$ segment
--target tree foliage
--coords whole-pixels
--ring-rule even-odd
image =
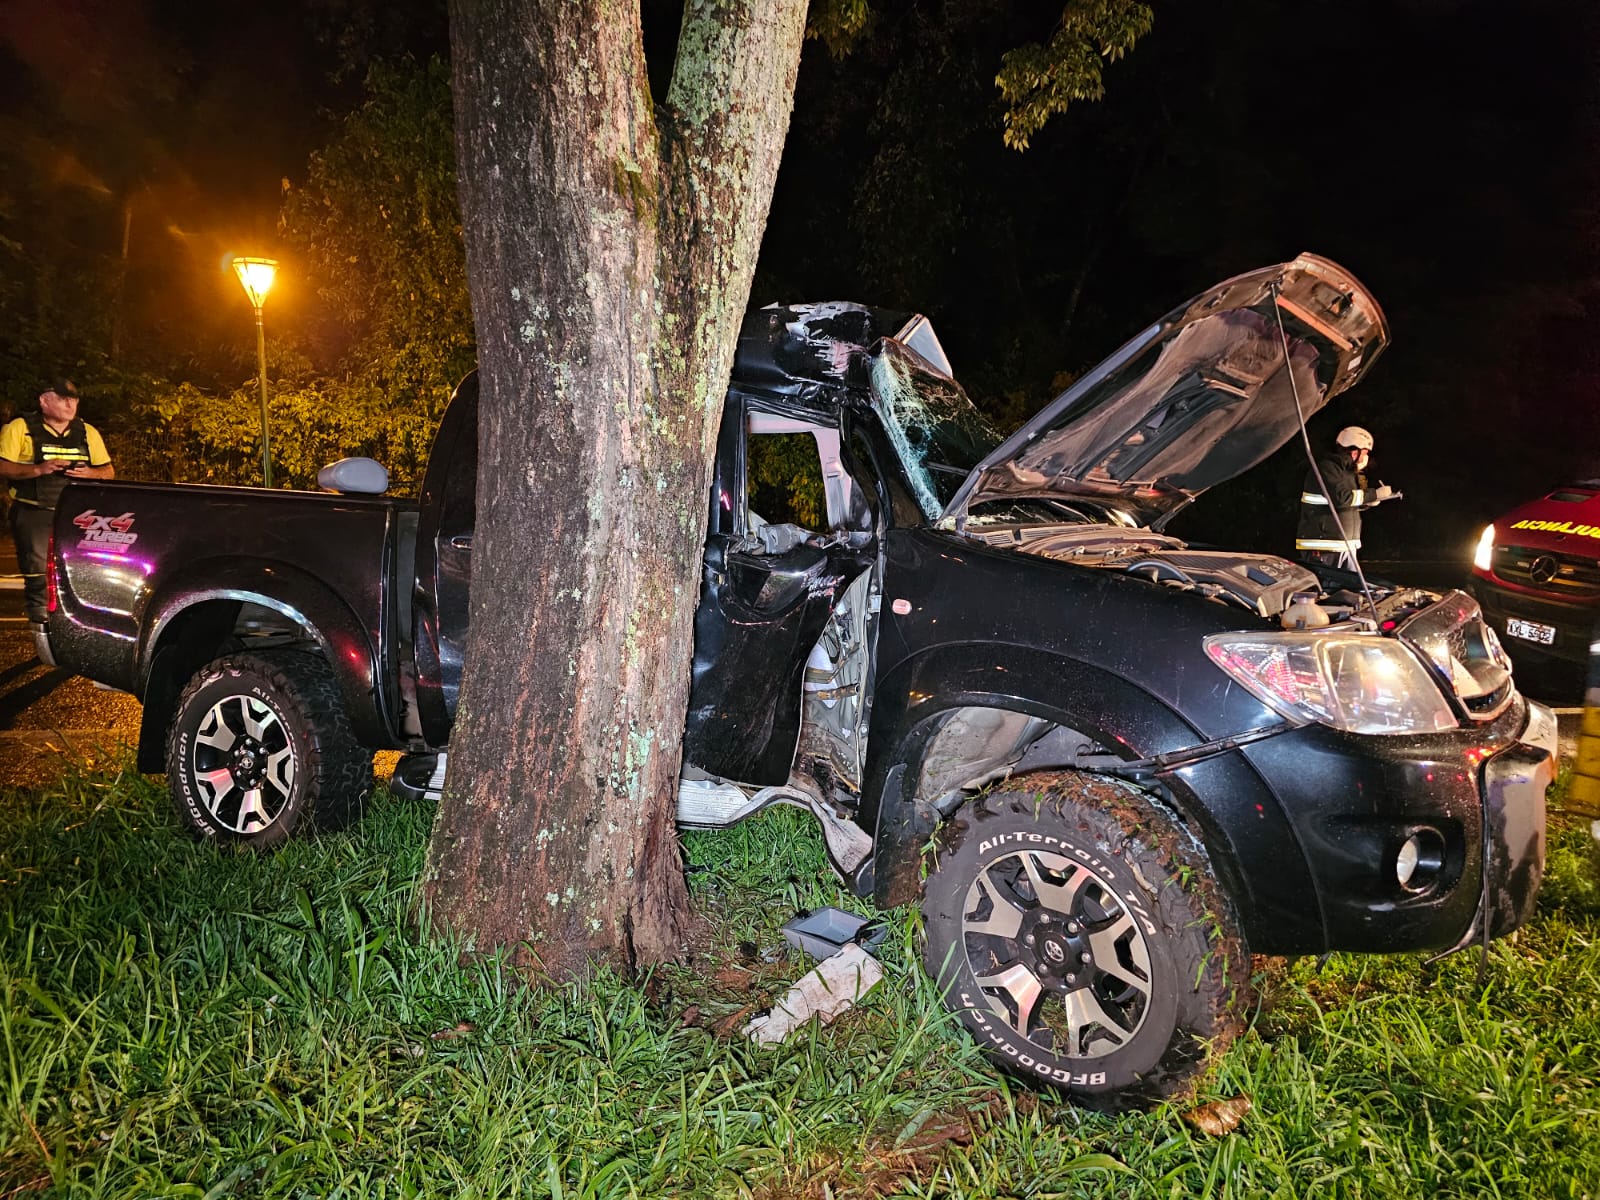
[[[811,5],[806,32],[807,40],[820,40],[837,59],[848,55],[867,26],[872,11],[869,0],[819,0]]]
[[[170,162],[156,129],[182,112],[181,53],[143,28],[142,16],[111,0],[84,0],[37,17],[23,37],[12,32],[29,19],[19,10],[0,20],[0,69],[13,82],[0,123],[0,394],[11,407],[28,407],[37,393],[41,374],[72,372],[87,379],[112,361],[119,328],[125,325],[128,262],[125,237],[131,209]]]
[[[362,104],[342,120],[330,142],[311,157],[303,185],[286,187],[280,221],[285,272],[319,302],[272,326],[267,340],[270,420],[275,481],[290,487],[313,487],[318,468],[347,454],[375,457],[389,469],[392,489],[404,493],[419,484],[434,430],[452,389],[474,363],[475,352],[457,202],[448,69],[442,61],[399,60],[370,66]],[[254,376],[236,375],[234,385],[211,389],[157,374],[100,370],[98,383],[121,401],[108,416],[120,469],[125,476],[244,485],[259,482],[260,401]]]
[[[420,66],[408,60],[374,64],[366,77],[366,101],[343,121],[335,139],[311,158],[305,184],[287,190],[281,223],[284,238],[323,303],[324,320],[311,331],[319,357],[333,358],[349,387],[382,395],[384,405],[418,408],[437,416],[450,387],[474,364],[474,348],[456,185],[448,66],[434,58]]]
[[[752,439],[747,446],[747,469],[750,507],[767,521],[773,523],[793,523],[811,529],[823,529],[826,522],[825,488],[815,439],[810,434],[774,434]]]
[[[1073,101],[1099,100],[1104,96],[1103,63],[1120,60],[1152,27],[1155,15],[1149,5],[1133,0],[1073,0],[1065,7],[1048,44],[1029,43],[1006,53],[996,83],[1009,107],[1005,118],[1005,144],[1023,150],[1052,116],[1065,112]]]
[[[103,300],[115,283],[116,265],[103,242],[87,234],[111,220],[97,194],[60,188],[52,178],[41,179],[31,154],[32,139],[0,138],[0,395],[13,410],[32,405],[42,374],[65,371],[86,375],[98,371],[107,360],[109,344],[108,310]]]
[[[187,382],[139,381],[126,392],[126,414],[107,430],[122,475],[176,482],[248,485],[260,484],[260,412],[258,387],[253,381],[227,393],[210,392]],[[314,489],[319,468],[342,457],[360,455],[375,458],[389,470],[391,490],[402,495],[418,488],[439,416],[423,409],[388,405],[380,392],[355,393],[348,384],[322,375],[299,380],[279,380],[268,389],[274,484],[297,489]]]
[[[344,453],[370,453],[384,461],[401,487],[418,478],[432,427],[453,385],[476,361],[457,202],[448,68],[441,60],[377,59],[364,52],[346,57],[366,68],[363,98],[310,160],[303,182],[285,185],[279,225],[285,274],[318,302],[269,314],[269,374],[276,474],[289,486],[309,486],[321,462]],[[0,141],[7,167],[0,183],[0,409],[25,408],[43,364],[76,372],[90,395],[86,410],[113,438],[124,475],[237,483],[257,481],[259,418],[247,338],[175,354],[164,340],[169,329],[137,311],[156,282],[134,257],[137,288],[128,291],[129,263],[118,255],[123,216],[134,218],[135,244],[168,197],[152,191],[170,167],[162,142],[140,123],[126,79],[117,84],[119,136],[94,141],[92,161],[76,158],[85,113],[71,104],[31,114],[33,130]],[[853,204],[864,228],[896,228],[893,189],[908,185],[930,201],[915,226],[927,233],[935,220],[957,238],[963,210],[930,179],[910,179],[914,161],[908,145],[898,167],[867,174]],[[806,34],[842,57],[871,39],[874,9],[863,0],[832,0],[814,5]],[[894,294],[928,295],[930,280],[897,277],[924,257],[891,243],[879,257],[902,265],[883,287]],[[335,30],[373,17],[372,6],[345,4],[329,9]],[[921,108],[914,95],[880,96],[881,120]],[[936,172],[965,146],[947,141],[922,159],[922,173]],[[985,112],[981,68],[964,103]],[[948,15],[925,30],[933,37],[961,36]],[[171,87],[155,95],[164,112],[179,103]],[[125,348],[120,362],[112,351],[120,327]],[[382,40],[392,49],[406,40],[397,34]],[[975,137],[993,137],[981,117]],[[1046,55],[1069,43],[1058,35]]]

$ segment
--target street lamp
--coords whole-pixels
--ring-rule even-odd
[[[254,309],[256,321],[260,386],[262,467],[265,487],[272,488],[263,315],[264,302],[273,282],[278,263],[271,258],[237,256],[232,259],[232,265]]]

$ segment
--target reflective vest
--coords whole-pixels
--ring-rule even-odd
[[[1323,495],[1316,471],[1308,471],[1300,498],[1296,546],[1298,550],[1327,551],[1341,554],[1360,547],[1360,509],[1367,501],[1365,481],[1356,471],[1345,450],[1338,450],[1318,457],[1317,464],[1329,495]]]
[[[33,462],[66,461],[70,467],[91,466],[89,441],[86,426],[81,418],[75,418],[63,433],[58,434],[48,429],[40,412],[22,415],[33,449]],[[52,509],[69,480],[62,471],[44,476],[13,481],[14,498],[17,502]]]

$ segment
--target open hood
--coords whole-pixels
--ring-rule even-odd
[[[1271,455],[1332,397],[1356,383],[1389,340],[1386,321],[1376,300],[1349,273],[1327,259],[1305,253],[1290,262],[1235,277],[1205,292],[1150,326],[1070,387],[978,464],[945,508],[942,522],[962,526],[972,507],[987,501],[1026,498],[1076,499],[1120,512],[1140,525],[1156,528],[1209,487],[1235,477]]]

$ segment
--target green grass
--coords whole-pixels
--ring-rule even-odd
[[[772,1051],[756,1049],[735,1033],[750,1007],[766,1003],[805,967],[782,956],[778,926],[799,907],[828,903],[860,909],[834,882],[807,817],[783,810],[687,842],[693,891],[714,922],[711,958],[634,984],[603,974],[584,987],[525,989],[492,959],[459,966],[451,948],[419,942],[412,913],[431,809],[380,798],[362,826],[263,858],[192,844],[178,834],[161,788],[130,773],[74,773],[53,788],[0,794],[0,1200],[16,1196],[665,1196],[1600,1197],[1600,856],[1581,828],[1557,828],[1541,914],[1515,941],[1495,944],[1486,988],[1471,954],[1425,966],[1419,956],[1263,964],[1268,1003],[1198,1099],[1247,1096],[1254,1105],[1234,1134],[1208,1138],[1171,1108],[1114,1117],[1088,1113],[1015,1087],[993,1072],[942,1012],[915,963],[914,918],[891,913],[883,982],[854,1013]]]

